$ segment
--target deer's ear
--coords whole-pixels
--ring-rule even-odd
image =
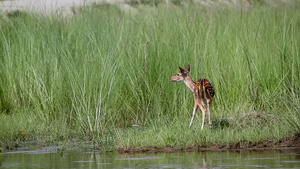
[[[184,73],[185,70],[183,68],[179,67],[181,73]]]
[[[190,72],[190,65],[187,65],[186,68],[187,71]]]

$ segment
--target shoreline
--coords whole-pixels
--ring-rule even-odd
[[[274,140],[270,140],[262,141],[258,143],[253,143],[245,141],[246,142],[241,142],[233,143],[226,145],[217,145],[195,146],[191,146],[186,148],[176,147],[177,146],[171,147],[173,146],[159,147],[151,146],[144,148],[143,147],[137,148],[119,148],[118,151],[120,153],[162,153],[183,152],[193,152],[214,151],[237,151],[250,150],[248,151],[257,150],[277,149],[288,148],[293,148],[300,147],[300,134],[293,135],[295,136],[285,138],[276,143]]]
[[[185,152],[194,152],[217,151],[250,151],[275,149],[279,149],[300,148],[300,133],[293,136],[284,138],[277,142],[273,140],[269,140],[261,141],[257,143],[253,143],[248,141],[232,143],[225,145],[198,145],[186,147],[186,148],[178,146],[168,146],[160,147],[156,146],[138,147],[108,149],[99,147],[93,145],[89,142],[75,143],[70,143],[62,141],[61,143],[55,146],[45,144],[36,142],[25,142],[18,144],[14,147],[2,147],[1,152],[14,151],[24,147],[33,147],[34,149],[38,149],[46,147],[51,147],[57,149],[58,152],[72,150],[76,149],[83,150],[99,151],[103,153],[117,152],[122,154],[125,153],[131,154],[136,153],[162,153]]]

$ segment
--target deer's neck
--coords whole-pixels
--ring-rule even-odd
[[[184,82],[193,93],[194,85],[195,87],[195,83],[189,76],[185,78]]]

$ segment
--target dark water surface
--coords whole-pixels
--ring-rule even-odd
[[[73,150],[61,152],[57,151],[57,148],[48,147],[37,150],[32,150],[25,148],[14,151],[0,153],[0,168],[73,168],[75,169],[80,168],[84,169],[89,168],[156,168],[300,168],[300,148],[272,149],[274,150],[255,150],[249,151],[245,150],[239,151],[211,152],[187,152],[165,153],[153,153],[131,154],[107,153]]]

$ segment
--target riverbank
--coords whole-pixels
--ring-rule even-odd
[[[272,140],[264,140],[256,143],[248,142],[249,141],[232,143],[226,145],[222,145],[192,146],[183,148],[183,147],[172,146],[160,147],[153,146],[143,147],[120,148],[112,149],[105,149],[102,147],[98,147],[92,142],[84,142],[78,143],[74,142],[70,143],[65,142],[55,145],[57,146],[52,148],[59,152],[63,152],[69,150],[76,150],[74,149],[83,150],[88,150],[104,152],[109,152],[130,153],[159,153],[182,152],[193,152],[216,151],[249,151],[275,149],[286,149],[291,148],[300,147],[300,135],[298,134],[291,137],[284,138],[278,141]],[[13,147],[7,147],[1,148],[1,152],[3,152],[20,148],[25,147],[37,148],[38,149],[42,147],[49,147],[49,144],[42,144],[39,142],[23,142]]]
[[[118,151],[120,153],[143,153],[148,152],[146,153],[173,152],[182,152],[180,151],[188,152],[192,152],[213,151],[231,151],[229,150],[238,151],[247,151],[256,150],[277,149],[282,149],[287,148],[300,147],[300,135],[296,135],[291,137],[285,138],[283,139],[278,142],[273,140],[269,140],[263,141],[257,143],[245,142],[241,142],[233,143],[226,145],[218,145],[198,146],[194,146],[185,148],[177,147],[155,147],[155,146],[139,148],[119,148]]]
[[[0,23],[0,80],[0,147],[8,149],[25,145],[66,147],[70,145],[78,147],[88,147],[105,151],[140,151],[156,149],[182,149],[239,147],[268,146],[268,142],[276,145],[285,139],[299,134],[300,124],[299,93],[300,89],[299,30],[300,15],[299,4],[289,7],[275,8],[262,3],[248,10],[237,10],[230,8],[208,8],[200,4],[138,4],[136,13],[125,12],[115,5],[107,4],[95,5],[79,8],[75,18],[63,19],[51,15],[41,17],[35,13],[19,12],[2,19]],[[170,83],[168,79],[179,71],[178,66],[184,67],[187,63],[191,65],[191,76],[193,80],[207,77],[216,90],[211,112],[213,128],[209,129],[207,125],[200,131],[201,119],[196,118],[192,127],[188,127],[192,112],[193,104],[192,94],[183,83]]]

